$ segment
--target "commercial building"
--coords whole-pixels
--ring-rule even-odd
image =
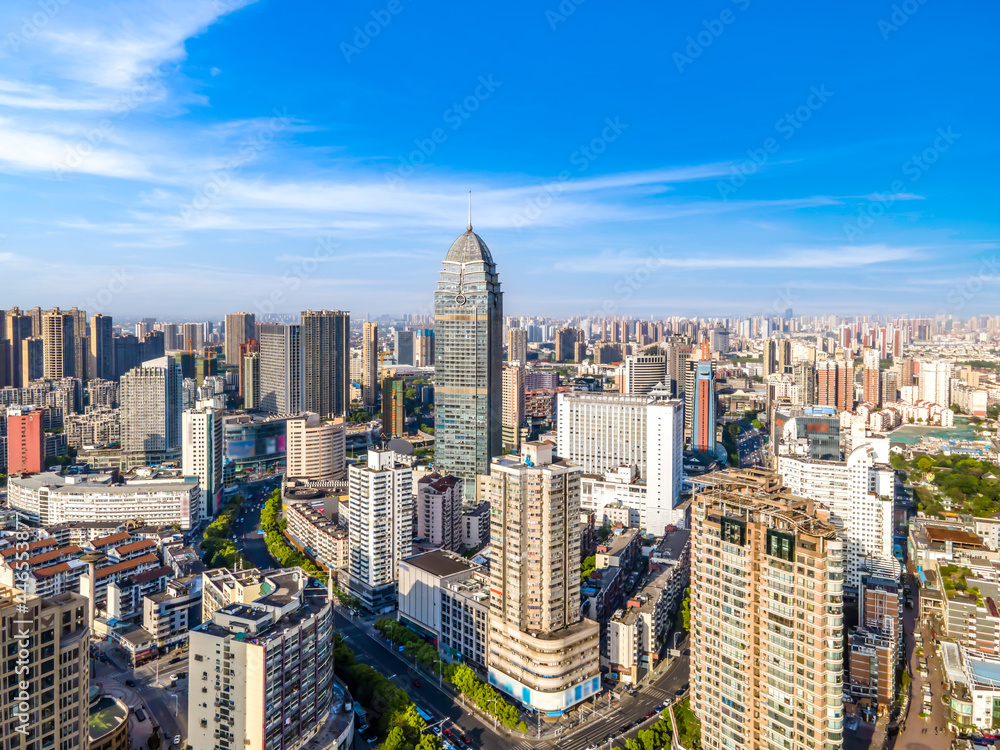
[[[446,660],[453,662],[464,662],[485,674],[487,666],[488,642],[488,625],[490,614],[489,574],[484,568],[456,554],[442,550],[435,550],[410,557],[400,562],[399,581],[399,621],[437,643],[439,651]]]
[[[415,366],[420,367],[433,367],[435,364],[435,344],[434,329],[428,328],[414,330],[414,346]]]
[[[685,391],[685,422],[691,437],[690,444],[693,451],[714,455],[716,442],[716,403],[715,370],[713,362],[704,360],[698,361],[692,360],[688,362],[687,381]]]
[[[149,524],[164,525],[176,524],[183,530],[190,529],[203,518],[198,478],[174,472],[137,469],[135,473],[124,477],[116,474],[96,474],[63,476],[53,473],[43,473],[26,476],[11,476],[8,481],[8,505],[28,522],[43,525],[71,522],[120,522],[125,519],[142,518]]]
[[[143,362],[141,366],[129,370],[121,379],[120,392],[121,447],[129,465],[156,464],[180,458],[182,443],[182,386],[180,370],[174,358],[163,357]]]
[[[522,428],[525,423],[525,402],[524,369],[521,365],[504,365],[502,375],[503,383],[502,402],[503,406],[502,423],[502,444],[505,449],[517,451],[520,445]]]
[[[302,342],[301,325],[261,324],[259,328],[260,334],[259,370],[260,376],[258,408],[268,413],[280,415],[298,413],[302,408]]]
[[[667,373],[667,355],[630,355],[625,357],[618,374],[619,389],[622,394],[629,395],[640,395],[647,394],[657,386],[664,387],[669,386],[669,379]]]
[[[753,750],[776,747],[792,750],[840,749],[843,742],[843,637],[842,544],[818,503],[796,497],[782,489],[780,478],[767,472],[727,471],[701,477],[693,500],[691,586],[691,707],[701,721],[701,744],[707,750],[737,747]]]
[[[830,512],[830,519],[844,543],[844,585],[857,592],[866,563],[869,558],[880,559],[890,564],[894,557],[893,548],[895,475],[889,463],[889,439],[870,437],[861,434],[853,439],[853,447],[844,461],[822,461],[800,456],[777,456],[777,468],[790,492],[823,504]]]
[[[410,330],[394,330],[393,337],[394,352],[397,365],[408,365],[412,366],[416,365],[414,347],[414,331]]]
[[[347,585],[352,594],[358,597],[366,609],[378,613],[391,611],[396,605],[396,586],[399,562],[411,554],[413,541],[413,513],[412,469],[399,463],[392,451],[370,449],[368,453],[368,465],[352,465],[349,470],[349,508],[350,560]]]
[[[432,473],[418,479],[416,506],[416,517],[417,521],[416,538],[424,540],[428,544],[447,550],[458,551],[462,546],[462,514],[463,484],[456,478]]]
[[[88,602],[83,596],[69,592],[49,599],[26,594],[10,586],[0,585],[0,619],[5,656],[0,665],[0,678],[5,689],[0,694],[0,733],[8,750],[27,750],[31,748],[87,748],[89,739],[88,707],[90,660]],[[27,701],[29,711],[20,711],[19,706]]]
[[[88,709],[88,750],[130,750],[129,728],[130,708],[118,698],[100,693],[91,697]]]
[[[321,420],[318,414],[307,412],[287,420],[287,468],[284,476],[289,479],[302,479],[312,481],[324,481],[344,478],[346,471],[346,425],[343,416],[332,420]]]
[[[225,342],[224,353],[226,366],[239,366],[242,346],[248,341],[256,338],[256,319],[254,313],[244,312],[225,314]]]
[[[18,473],[36,473],[43,471],[45,455],[44,411],[27,407],[14,407],[7,410],[7,473],[12,475]]]
[[[215,611],[211,619],[194,628],[189,635],[188,745],[194,750],[211,750],[245,748],[252,750],[296,750],[305,746],[327,722],[334,700],[333,649],[333,609],[328,596],[303,570],[295,568],[262,573],[260,597],[249,602],[228,604]]]
[[[224,458],[223,410],[206,405],[201,401],[195,410],[185,411],[182,416],[182,455],[181,466],[184,476],[197,476],[201,494],[199,502],[202,517],[212,517],[220,508],[222,504]]]
[[[223,417],[223,430],[225,441],[225,457],[227,462],[233,461],[235,475],[245,471],[258,472],[285,465],[287,454],[287,422],[296,415],[278,415],[238,414]]]
[[[490,472],[490,458],[501,453],[502,376],[502,336],[503,314],[502,292],[497,271],[488,247],[473,231],[470,220],[468,230],[453,242],[443,262],[435,297],[435,462],[440,473],[460,478],[465,484],[465,496],[471,498],[476,489],[476,476]]]
[[[345,415],[350,405],[350,380],[349,369],[350,347],[350,315],[347,311],[331,310],[306,310],[301,313],[302,365],[302,409],[319,414],[321,418]]]
[[[600,691],[600,626],[581,616],[580,570],[580,467],[552,457],[551,443],[524,443],[521,458],[499,457],[492,462],[490,474],[479,476],[480,497],[491,504],[491,615],[489,621],[489,683],[542,713],[559,714]]]

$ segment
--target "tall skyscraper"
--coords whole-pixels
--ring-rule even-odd
[[[19,380],[14,375],[14,383],[19,382],[26,386],[33,381],[44,377],[44,342],[41,338],[33,337],[26,337],[21,340],[20,345],[21,349],[20,360],[21,371]]]
[[[19,387],[26,386],[31,380],[24,380],[23,375],[25,370],[22,359],[24,348],[22,342],[27,339],[33,337],[33,328],[31,316],[22,313],[17,307],[7,311],[5,318],[5,334],[10,346],[8,354],[8,377],[12,386]],[[42,377],[44,369],[44,360],[40,359],[42,367],[33,379]],[[43,345],[39,335],[38,344]]]
[[[367,410],[373,411],[377,403],[378,374],[379,370],[378,353],[378,329],[377,324],[367,321],[363,324],[362,339],[362,403]]]
[[[667,356],[659,355],[630,355],[626,356],[619,371],[619,391],[626,395],[640,395],[648,393],[657,385],[669,387],[669,379],[667,375]]]
[[[919,366],[920,399],[947,407],[951,405],[951,381],[953,369],[953,363],[945,361],[920,361]]]
[[[33,747],[80,749],[88,747],[90,727],[88,723],[90,660],[88,601],[78,593],[64,593],[48,598],[23,594],[18,589],[0,584],[0,622],[4,623],[4,646],[10,651],[0,663],[0,681],[5,687],[0,696],[0,735],[6,740],[5,749],[22,750]],[[18,706],[25,704],[24,693],[31,710],[21,711]]]
[[[260,373],[260,352],[259,347],[253,351],[249,351],[243,355],[240,370],[241,393],[243,400],[244,409],[260,409],[261,392]]]
[[[164,357],[145,362],[129,371],[121,378],[120,395],[121,443],[123,453],[127,454],[129,462],[134,464],[159,462],[180,457],[182,442],[181,416],[182,412],[182,380],[179,366],[173,358]]]
[[[714,364],[710,361],[688,361],[688,371],[687,388],[685,392],[685,421],[690,424],[691,448],[695,451],[714,454],[716,442],[716,397]],[[689,412],[690,419],[686,418]]]
[[[435,362],[434,355],[435,351],[434,340],[434,330],[431,328],[424,328],[414,331],[414,356],[415,360],[414,364],[419,367],[429,367],[434,366]]]
[[[579,329],[566,327],[558,329],[555,336],[555,359],[560,362],[573,361],[575,353],[575,343],[581,338],[582,333]]]
[[[274,414],[295,414],[302,410],[302,379],[303,355],[301,329],[300,325],[261,324],[260,331],[259,371],[260,375],[259,396],[259,409]]]
[[[435,461],[439,472],[463,479],[466,499],[474,496],[476,475],[488,473],[490,459],[501,452],[502,398],[502,327],[503,317],[502,294],[498,274],[488,246],[472,231],[471,220],[467,231],[454,241],[445,257],[435,296]]]
[[[513,328],[508,331],[508,347],[507,362],[519,362],[525,367],[527,363],[527,333],[524,329],[518,328]]]
[[[75,355],[75,326],[76,316],[71,312],[55,308],[44,313],[42,320],[42,336],[44,344],[44,378],[59,379],[76,376]]]
[[[382,380],[381,408],[382,418],[382,437],[386,439],[403,436],[405,428],[405,383],[402,377],[387,377]]]
[[[701,721],[701,745],[707,750],[739,747],[745,750],[836,750],[842,746],[843,702],[843,594],[842,587],[843,545],[820,506],[782,491],[780,478],[768,473],[726,471],[699,477],[692,510],[691,596],[691,706]]]
[[[646,410],[646,491],[644,503],[640,511],[640,522],[649,532],[658,536],[664,534],[666,525],[682,526],[686,525],[685,513],[677,508],[681,500],[683,473],[683,454],[684,402],[679,400],[654,399],[650,401]]]
[[[240,361],[240,347],[249,340],[256,338],[255,313],[241,312],[225,315],[225,344],[224,353],[227,366],[238,366]]]
[[[491,616],[489,620],[489,683],[542,713],[559,714],[600,691],[600,626],[582,616],[579,572],[581,561],[580,498],[581,468],[553,457],[551,443],[524,443],[521,457],[498,457],[492,461],[490,474],[478,476],[479,497],[490,502],[493,561],[491,568]]]
[[[368,453],[368,465],[352,465],[349,469],[349,552],[348,589],[363,602],[366,608],[377,613],[388,612],[395,609],[399,562],[412,554],[414,505],[412,485],[412,469],[399,463],[392,451],[370,449]]]
[[[115,379],[114,362],[113,327],[112,317],[99,314],[92,316],[89,348],[90,370],[87,375],[91,378],[110,380]]]
[[[211,402],[200,402],[195,409],[183,412],[182,417],[182,455],[181,466],[185,476],[197,476],[201,493],[201,515],[212,518],[219,509],[222,502],[224,460],[223,455],[223,410],[211,407]]]
[[[525,390],[524,367],[519,364],[503,366],[503,396],[502,439],[504,449],[519,451],[520,441],[521,428],[525,420]]]
[[[301,314],[302,358],[302,409],[319,414],[322,418],[344,415],[350,407],[350,315],[347,311],[327,310],[316,311],[306,310]]]
[[[863,400],[877,407],[881,406],[880,369],[879,371],[880,353],[878,349],[869,348],[864,351],[863,356]]]
[[[398,365],[415,365],[416,361],[414,348],[415,340],[415,332],[411,330],[396,331],[393,332],[395,360]]]

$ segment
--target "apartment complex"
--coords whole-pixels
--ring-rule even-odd
[[[239,366],[241,347],[248,341],[256,338],[255,313],[239,312],[225,315],[225,344],[224,353],[226,364],[230,366]]]
[[[396,604],[396,586],[399,562],[411,555],[413,540],[413,512],[412,469],[399,463],[391,450],[368,450],[368,465],[351,465],[349,472],[349,518],[350,559],[347,574],[347,588],[361,600],[366,608],[377,613],[391,611]]]
[[[287,496],[283,505],[283,516],[287,521],[286,533],[308,554],[319,564],[331,570],[343,570],[349,566],[349,535],[346,528],[338,524],[337,520],[328,517],[314,508],[309,502],[297,501]]]
[[[512,328],[508,331],[507,344],[507,361],[510,363],[519,363],[523,366],[527,366],[527,331],[523,329]]]
[[[377,387],[379,370],[378,351],[378,329],[377,324],[367,321],[363,324],[362,341],[362,403],[368,410],[373,411],[378,401]]]
[[[343,416],[332,420],[321,420],[318,414],[307,412],[287,421],[286,449],[287,453],[287,467],[285,475],[288,479],[300,479],[312,481],[325,481],[344,478],[346,470],[346,425]]]
[[[44,468],[45,450],[44,410],[26,407],[8,409],[6,418],[7,444],[6,466],[8,474],[41,472]],[[4,419],[0,413],[0,420]]]
[[[298,413],[302,408],[302,369],[303,365],[302,330],[300,325],[260,324],[259,329],[260,340],[259,365],[258,408],[269,413],[279,415]]]
[[[334,696],[333,655],[333,611],[328,595],[300,568],[263,572],[259,596],[248,602],[227,604],[214,612],[211,619],[190,631],[189,638],[188,745],[194,750],[295,750],[306,746],[328,719]]]
[[[10,586],[0,585],[0,642],[4,643],[5,657],[0,664],[0,675],[4,689],[0,695],[0,734],[4,739],[4,750],[32,750],[36,748],[55,748],[70,750],[87,747],[89,738],[88,707],[90,661],[87,598],[75,593],[66,593],[50,598],[27,595]],[[23,713],[18,707],[28,702],[29,710]],[[29,633],[28,639],[20,637],[20,633]]]
[[[454,477],[442,476],[436,473],[431,473],[421,478],[418,482],[416,504],[416,516],[417,522],[416,537],[442,549],[457,551],[462,547],[462,517],[463,483]]]
[[[502,444],[505,449],[517,451],[520,445],[521,429],[525,422],[525,399],[524,370],[522,365],[504,365],[502,377],[503,382],[502,391]]]
[[[770,748],[833,750],[842,746],[843,704],[843,545],[821,506],[785,491],[777,474],[754,471],[725,471],[702,477],[695,493],[692,517],[691,612],[692,631],[691,662],[692,707],[702,723],[702,746],[707,749],[740,748],[751,750]]]
[[[129,465],[158,463],[179,458],[182,444],[182,384],[181,369],[174,358],[162,357],[147,361],[125,373],[121,378],[120,391],[121,416],[120,421],[122,453],[129,457]]]
[[[350,315],[347,311],[331,310],[306,310],[301,313],[302,367],[302,409],[319,414],[323,418],[345,415],[350,405],[350,382],[349,369],[350,347]]]
[[[600,691],[600,625],[581,616],[580,567],[580,467],[553,457],[550,443],[533,442],[522,445],[522,456],[495,458],[489,475],[479,476],[479,496],[490,503],[492,559],[491,572],[491,615],[489,625],[489,683],[542,713],[561,713]]]
[[[199,402],[195,410],[185,411],[182,415],[182,448],[181,467],[184,475],[197,477],[201,495],[199,502],[201,515],[205,517],[214,516],[222,504],[224,462],[223,409],[212,407],[209,402]]]

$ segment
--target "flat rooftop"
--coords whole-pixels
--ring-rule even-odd
[[[406,563],[439,577],[444,577],[467,571],[477,567],[470,561],[455,554],[442,550],[434,550],[404,559]]]

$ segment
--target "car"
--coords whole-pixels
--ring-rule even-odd
[[[684,687],[680,688],[675,691],[675,695],[679,696],[683,694],[685,691]]]
[[[175,745],[179,745],[181,741],[181,736],[178,734],[174,736],[173,740],[173,744]]]
[[[624,734],[625,733],[632,729],[633,725],[632,723],[626,723],[620,727],[620,733]]]
[[[656,711],[650,711],[645,714],[645,718],[647,719],[651,718],[655,715]]]
[[[369,725],[365,724],[362,724],[358,729],[359,733],[363,734],[369,729]]]
[[[137,708],[135,712],[135,716],[139,722],[145,721],[146,717],[144,712],[142,708]]]
[[[440,736],[442,731],[440,726],[433,726],[431,730],[432,733],[438,736]]]
[[[172,664],[179,663],[184,660],[180,657],[175,657],[169,661],[169,664]]]
[[[128,679],[124,682],[126,686],[131,688],[136,686],[136,682],[132,679]]]
[[[664,710],[666,707],[666,703],[662,703],[657,706],[655,710],[658,712]]]
[[[170,676],[171,683],[175,683],[177,682],[179,678],[177,674],[174,674]]]
[[[443,732],[445,735],[450,737],[452,734],[452,730],[449,728],[445,728],[444,727]]]
[[[471,745],[471,741],[470,739],[466,734],[462,733],[459,739],[466,745]]]
[[[420,680],[413,680],[412,685],[417,688],[421,688],[422,686]]]

